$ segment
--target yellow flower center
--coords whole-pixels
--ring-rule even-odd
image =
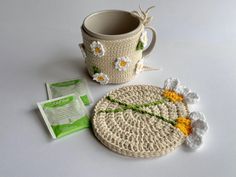
[[[178,102],[183,101],[183,96],[179,94],[174,91],[169,90],[165,90],[163,94],[163,96],[169,99],[174,102]]]
[[[104,81],[104,77],[102,76],[98,76],[97,79],[99,81]]]
[[[191,123],[191,119],[182,117],[180,117],[176,120],[178,124],[179,123],[187,125],[190,125]]]
[[[120,65],[121,67],[125,67],[127,64],[127,62],[125,61],[120,61]]]
[[[186,136],[188,136],[191,132],[192,131],[191,124],[191,120],[188,118],[180,117],[176,119],[177,124],[174,126],[177,128]]]
[[[96,47],[95,50],[96,53],[100,53],[101,51],[102,50],[98,47]]]

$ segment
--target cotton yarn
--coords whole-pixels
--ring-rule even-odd
[[[164,155],[172,151],[184,142],[185,138],[184,134],[177,128],[171,124],[157,117],[163,117],[167,120],[174,121],[179,117],[186,117],[189,113],[187,106],[184,102],[173,102],[163,101],[158,102],[158,100],[163,100],[163,89],[155,86],[147,85],[133,85],[131,86],[126,86],[112,91],[100,100],[95,107],[94,114],[92,121],[92,125],[95,136],[108,148],[113,151],[126,156],[135,157],[156,157]],[[116,99],[116,102],[109,99],[108,98]]]

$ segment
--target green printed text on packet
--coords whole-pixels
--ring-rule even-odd
[[[82,100],[82,101],[86,106],[91,104],[92,102],[92,98],[85,79],[77,79],[73,80],[70,80],[62,82],[46,83],[48,95],[49,99],[55,98],[63,96],[70,94],[75,94],[78,98]]]
[[[82,129],[87,128],[90,126],[89,119],[89,117],[83,103],[73,94],[70,95],[54,99],[39,103],[38,104],[39,109],[50,132],[53,138],[59,138],[77,131]]]

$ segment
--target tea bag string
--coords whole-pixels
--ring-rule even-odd
[[[144,26],[147,26],[149,24],[153,17],[152,16],[148,16],[149,11],[156,6],[152,6],[150,7],[145,11],[143,11],[139,5],[139,8],[140,12],[138,11],[132,11],[131,14],[139,19],[140,19],[140,20]]]
[[[155,68],[148,66],[144,65],[142,69],[142,71],[160,71],[162,69],[160,68]]]

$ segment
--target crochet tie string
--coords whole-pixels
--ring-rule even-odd
[[[139,20],[140,18],[140,20],[144,26],[147,26],[149,24],[153,17],[152,16],[148,16],[149,11],[156,6],[152,6],[150,7],[145,11],[143,11],[139,5],[139,10],[141,11],[136,11],[136,10],[131,12],[133,16],[137,17]]]

